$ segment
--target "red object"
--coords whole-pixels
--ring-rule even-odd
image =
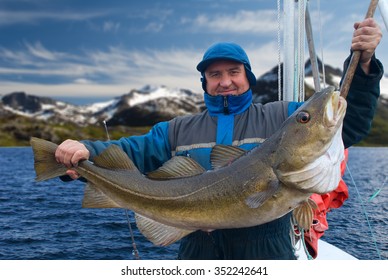
[[[314,194],[310,197],[317,203],[318,208],[314,210],[314,221],[312,226],[309,231],[304,232],[304,238],[307,250],[311,256],[315,259],[318,254],[318,239],[323,236],[325,231],[329,228],[328,223],[326,218],[326,214],[332,209],[341,207],[346,199],[348,198],[348,188],[342,178],[341,179],[338,186],[334,191],[322,195],[318,194]],[[348,159],[348,151],[349,150],[345,149],[345,158],[341,165],[341,176],[343,176],[346,168],[346,163]]]

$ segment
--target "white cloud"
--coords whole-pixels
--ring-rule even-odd
[[[17,51],[4,48],[5,47],[0,47],[0,58],[5,61],[9,61],[18,65],[30,64],[31,62],[29,55],[25,52],[21,51]]]
[[[96,11],[90,12],[84,12],[64,11],[59,13],[55,11],[10,11],[2,10],[0,13],[0,26],[16,24],[20,24],[35,23],[45,20],[58,21],[82,21],[94,18],[102,17],[109,12]]]
[[[0,74],[36,75],[41,76],[56,76],[69,79],[69,83],[54,85],[45,85],[9,83],[0,85],[0,92],[5,93],[18,90],[22,87],[27,88],[30,93],[41,94],[46,94],[50,93],[58,95],[74,95],[81,94],[112,95],[124,93],[134,88],[140,88],[147,84],[185,88],[201,92],[200,75],[195,68],[197,64],[201,59],[203,50],[192,49],[175,49],[159,50],[155,49],[133,50],[116,47],[112,47],[105,51],[90,51],[80,54],[77,61],[70,62],[66,61],[66,54],[61,61],[50,61],[46,64],[41,63],[39,69],[30,69],[26,67],[14,68],[0,68]],[[254,73],[258,77],[273,67],[277,64],[277,50],[275,42],[263,45],[252,45],[244,46],[250,58]],[[100,81],[99,76],[104,76],[105,82]]]
[[[0,94],[5,94],[17,91],[23,91],[29,94],[37,95],[42,96],[49,96],[54,98],[60,96],[88,97],[109,96],[118,96],[122,94],[126,93],[131,89],[130,85],[126,85],[118,84],[120,85],[112,84],[105,85],[103,84],[82,84],[74,83],[52,84],[24,83],[5,82],[1,84],[0,89]]]
[[[25,43],[25,49],[21,50],[11,50],[3,48],[0,49],[0,59],[7,63],[2,63],[2,67],[0,67],[0,74],[5,75],[12,75],[17,74],[22,77],[24,76],[31,77],[45,77],[48,81],[54,77],[76,78],[94,74],[96,73],[96,69],[90,65],[83,55],[77,55],[52,51],[51,51],[44,47],[41,43],[38,42],[34,44]],[[55,82],[53,80],[49,82]]]
[[[158,50],[154,49],[136,50],[132,50],[114,47],[112,47],[106,52],[95,52],[89,54],[94,66],[109,74],[112,81],[119,84],[131,84],[134,88],[141,87],[147,84],[164,85],[172,87],[178,87],[187,88],[200,91],[199,74],[194,68],[200,59],[201,54],[198,50],[192,49],[178,49]]]
[[[43,46],[40,42],[35,42],[37,43],[33,44],[26,43],[26,47],[27,47],[29,53],[38,58],[39,58],[47,60],[56,60],[60,57],[63,56],[59,53],[49,51],[44,47]]]
[[[82,85],[89,85],[94,83],[90,80],[82,78],[77,78],[79,79],[75,79],[74,82],[75,84]]]
[[[108,32],[113,32],[117,33],[120,28],[120,23],[118,22],[109,21],[105,21],[103,24],[103,31]]]
[[[111,47],[104,51],[100,50],[95,51],[87,50],[80,54],[68,53],[60,53],[49,49],[40,43],[30,44],[25,44],[25,50],[10,50],[0,47],[0,59],[7,61],[8,67],[3,64],[0,70],[0,78],[12,75],[20,77],[20,83],[8,82],[3,78],[0,84],[0,93],[4,94],[9,92],[23,90],[31,94],[44,95],[65,95],[76,96],[80,94],[89,96],[108,95],[112,96],[125,93],[135,88],[140,88],[147,84],[156,85],[164,85],[171,87],[185,88],[201,92],[200,75],[195,68],[202,56],[203,49],[199,50],[195,48],[172,48],[163,50],[151,48],[145,49],[129,49],[121,47]],[[250,59],[253,71],[257,78],[277,65],[277,42],[271,41],[265,44],[250,44],[242,46],[246,51]],[[345,48],[339,50],[331,49],[325,49],[325,62],[335,67],[341,67],[343,62],[349,51]],[[50,84],[37,84],[24,82],[35,76],[48,80]],[[61,81],[54,85],[57,77]]]
[[[26,51],[14,52],[3,48],[0,52],[0,59],[7,58],[9,66],[1,66],[0,75],[19,75],[21,83],[3,81],[0,85],[0,92],[4,93],[21,90],[21,88],[28,88],[27,92],[38,90],[43,92],[32,92],[38,95],[52,91],[52,94],[59,94],[76,95],[81,91],[86,91],[90,93],[110,95],[126,92],[133,88],[139,88],[147,84],[164,85],[172,87],[177,87],[200,90],[199,75],[195,69],[196,64],[199,60],[201,55],[197,50],[179,49],[173,49],[161,51],[153,49],[143,50],[132,50],[116,47],[112,47],[105,51],[86,51],[78,55],[62,53],[55,56],[56,52],[50,51],[41,44],[26,44]],[[44,78],[49,81],[50,85],[27,84],[22,82],[29,80],[29,77],[37,77]],[[18,53],[23,53],[23,62],[18,57]],[[53,85],[58,78],[62,84]],[[62,83],[67,79],[68,83]]]
[[[240,10],[233,14],[216,14],[211,16],[202,14],[193,19],[186,18],[182,18],[180,22],[192,25],[192,29],[203,32],[216,33],[236,33],[269,34],[277,31],[278,27],[277,20],[277,12],[274,10],[258,10],[254,11]]]
[[[257,78],[266,72],[270,70],[278,64],[278,51],[276,42],[270,42],[265,44],[255,45],[254,44],[244,47],[249,57],[252,68],[252,72],[256,75]]]
[[[154,22],[149,23],[145,28],[144,31],[147,32],[156,32],[154,33],[160,32],[163,28],[164,24],[162,23]]]

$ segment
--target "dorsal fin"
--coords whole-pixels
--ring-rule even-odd
[[[90,182],[88,182],[88,183],[85,187],[83,200],[82,205],[83,208],[121,208],[120,205],[119,205],[107,196]]]
[[[304,202],[296,208],[293,211],[293,215],[299,226],[305,230],[309,230],[313,222],[314,213],[313,210],[318,208],[317,204],[310,197],[308,200]]]
[[[160,168],[147,174],[147,178],[158,180],[165,180],[169,179],[189,177],[201,174],[205,172],[206,170],[194,160],[188,157],[180,156],[176,156],[171,159],[163,164]]]
[[[136,169],[135,165],[133,163],[126,153],[119,147],[113,144],[108,147],[99,155],[93,158],[93,161],[95,165],[101,167],[111,169],[115,169],[132,170]]]
[[[247,151],[238,147],[225,145],[215,145],[212,150],[211,153],[210,157],[212,168],[215,169],[219,168],[224,167],[230,164],[238,158],[246,154],[248,152]]]
[[[192,230],[182,229],[160,223],[156,221],[151,219],[135,213],[135,217],[137,226],[141,233],[154,244],[158,246],[166,246],[171,244],[179,240],[185,236],[193,232]]]

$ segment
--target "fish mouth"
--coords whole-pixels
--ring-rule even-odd
[[[327,126],[330,127],[336,126],[339,121],[344,117],[346,110],[347,103],[345,99],[341,96],[339,91],[333,91],[331,94],[330,98],[325,108],[325,121]]]

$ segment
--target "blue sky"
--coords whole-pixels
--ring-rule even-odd
[[[117,0],[0,0],[0,94],[5,94],[15,91],[24,91],[31,94],[55,97],[60,96],[117,96],[148,84],[191,89],[200,92],[199,73],[194,69],[207,47],[216,41],[233,41],[242,45],[249,55],[254,73],[259,76],[276,65],[278,60],[277,33],[277,0],[271,0]],[[325,63],[340,68],[349,51],[354,22],[364,18],[370,1],[340,0],[310,0],[310,11],[312,15],[316,49],[320,54],[323,49]],[[378,9],[375,16],[385,35],[376,53],[383,63],[388,66],[388,52],[383,50],[388,48],[387,32]]]

